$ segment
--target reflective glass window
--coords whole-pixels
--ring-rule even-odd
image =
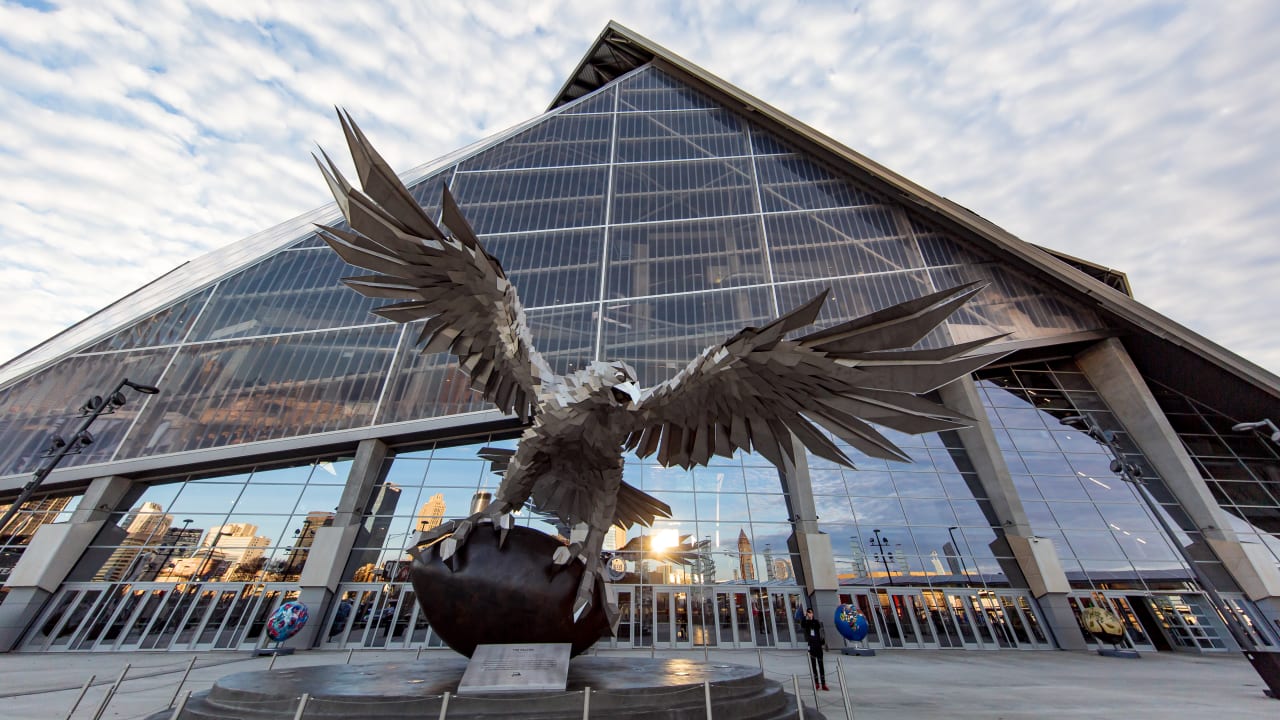
[[[608,162],[613,119],[610,115],[563,114],[547,118],[534,126],[459,164],[459,171],[537,168],[600,164]]]
[[[35,375],[16,381],[0,391],[0,476],[33,472],[42,465],[56,435],[68,443],[81,422],[79,409],[92,397],[108,395],[123,378],[146,384],[160,384],[163,392],[170,390],[168,383],[161,383],[161,373],[176,350],[168,348],[69,357]],[[115,453],[125,433],[147,403],[162,396],[143,396],[126,389],[126,403],[112,413],[99,416],[90,429],[93,442],[76,453],[65,456],[58,467],[105,462]]]
[[[604,305],[603,356],[612,360],[623,360],[636,367],[642,387],[650,387],[676,374],[707,347],[724,341],[745,326],[764,324],[772,315],[767,289],[746,289],[730,291],[702,293],[611,303]]]
[[[650,67],[639,71],[622,80],[619,86],[619,110],[626,111],[687,110],[715,108],[716,104],[704,95],[684,85],[662,71]]]
[[[122,350],[173,344],[182,341],[187,336],[210,296],[211,290],[206,289],[126,328],[82,351],[86,353]]]
[[[193,341],[226,339],[386,322],[370,313],[371,309],[389,303],[384,300],[366,298],[341,284],[340,278],[367,274],[367,272],[349,265],[327,248],[310,250],[282,252],[224,281],[218,287],[191,335]]]
[[[764,212],[781,212],[879,205],[881,201],[878,195],[800,154],[757,158],[756,166],[760,176],[760,188]]]
[[[739,156],[748,155],[747,138],[737,117],[721,109],[700,111],[629,113],[619,115],[616,162],[650,162]]]
[[[613,228],[610,235],[607,298],[615,298],[690,292],[767,283],[767,266],[759,221],[751,216],[710,220],[645,224]]]
[[[604,196],[608,181],[608,167],[589,167],[561,168],[491,172],[457,173],[451,188],[464,215],[478,234],[519,232],[602,225],[604,221]]]
[[[155,396],[129,440],[121,449],[120,457],[132,457],[265,440],[292,435],[343,429],[370,423],[401,328],[386,324],[347,330],[194,345],[181,349],[164,378],[162,394]]]
[[[1069,580],[1075,587],[1093,589],[1100,587],[1146,589],[1169,580],[1168,563],[1177,564],[1178,554],[1157,526],[1134,487],[1110,470],[1110,458],[1099,444],[1063,419],[1085,414],[1104,428],[1120,429],[1117,422],[1071,361],[1054,361],[980,370],[979,389],[992,426],[1005,434],[1001,449],[1019,487],[1023,506],[1035,534],[1053,539]],[[1164,492],[1157,476],[1151,471],[1145,473],[1149,485],[1160,494]],[[1126,452],[1127,459],[1143,462],[1138,454]],[[1190,573],[1184,569],[1181,578],[1190,580]]]
[[[80,502],[82,495],[78,493],[70,493],[62,492],[27,500],[19,510],[0,530],[0,584],[7,582],[13,569],[21,558],[37,530],[44,525],[67,521]],[[6,513],[12,507],[12,503],[0,503],[0,514]]]
[[[303,465],[137,484],[89,546],[68,579],[74,581],[129,582],[296,582],[319,529],[331,525],[351,465],[348,458],[331,458]]]
[[[755,212],[756,206],[750,161],[746,159],[727,159],[723,160],[700,160],[672,163],[640,163],[617,166],[615,170],[612,219],[616,223],[646,222],[727,216]]]
[[[518,293],[521,303],[527,308],[568,304],[598,300],[600,292],[600,280],[604,235],[603,227],[581,230],[566,230],[557,232],[486,236],[482,241],[488,252],[499,260]]]

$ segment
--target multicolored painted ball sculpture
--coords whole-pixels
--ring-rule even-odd
[[[266,631],[269,637],[276,642],[283,642],[297,633],[306,623],[309,618],[309,612],[306,605],[297,601],[291,601],[283,604],[272,614],[267,623]]]
[[[834,618],[835,625],[839,633],[848,640],[858,642],[866,638],[869,629],[867,620],[853,604],[842,604],[837,607]]]

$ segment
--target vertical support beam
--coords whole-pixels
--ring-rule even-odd
[[[1218,504],[1185,448],[1119,340],[1112,338],[1098,343],[1076,356],[1077,364],[1155,471],[1203,538],[1213,556],[1220,560],[1231,580],[1274,621],[1280,620],[1280,574],[1266,549],[1242,542],[1230,526],[1230,519]],[[1194,543],[1189,549],[1195,557],[1197,549]]]
[[[787,462],[779,473],[786,497],[793,533],[788,539],[788,550],[798,559],[797,578],[805,587],[810,607],[814,609],[816,616],[830,621],[839,603],[838,582],[830,536],[819,531],[815,504],[805,447],[792,436],[795,464]]]
[[[0,607],[0,652],[7,652],[14,649],[29,625],[36,619],[48,599],[60,586],[133,486],[133,481],[120,475],[93,479],[68,522],[42,525],[36,532],[14,568],[6,585],[9,589],[8,597]]]
[[[965,376],[939,389],[942,404],[976,419],[974,426],[957,431],[962,445],[991,504],[995,517],[993,523],[1003,528],[1004,538],[1028,587],[1037,601],[1054,638],[1062,649],[1083,650],[1087,645],[1067,599],[1070,586],[1051,540],[1035,536],[981,401],[976,385],[971,377]],[[997,540],[996,555],[1001,555]]]
[[[362,526],[363,514],[378,480],[382,477],[385,461],[389,452],[386,444],[375,438],[359,443],[332,525],[316,529],[299,581],[299,600],[307,605],[314,619],[287,643],[299,648],[311,648],[317,643],[321,630],[325,628],[328,610]]]

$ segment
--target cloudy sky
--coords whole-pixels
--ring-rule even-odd
[[[0,284],[0,361],[12,357],[187,260],[324,204],[328,195],[308,155],[316,145],[343,147],[331,106],[347,106],[397,169],[413,167],[542,112],[607,20],[614,19],[814,127],[1030,241],[1126,271],[1140,301],[1273,371],[1280,371],[1280,329],[1274,296],[1280,288],[1280,49],[1280,2],[885,2],[804,3],[785,0],[446,2],[167,2],[0,0]]]

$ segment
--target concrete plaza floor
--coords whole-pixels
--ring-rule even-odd
[[[1264,697],[1262,682],[1241,655],[1203,656],[1152,652],[1136,660],[1106,658],[1083,652],[880,651],[875,658],[826,655],[829,692],[812,691],[805,651],[711,651],[707,656],[712,663],[764,664],[768,676],[791,684],[791,674],[799,675],[806,706],[817,704],[828,720],[847,717],[837,678],[837,663],[842,667],[856,720],[920,718],[1108,718],[1173,720],[1179,718],[1280,718],[1280,701]],[[168,706],[192,657],[197,661],[181,692],[207,690],[217,678],[234,673],[266,669],[272,659],[243,652],[198,653],[80,653],[0,655],[0,718],[7,720],[59,720],[66,717],[87,677],[97,677],[72,717],[93,718],[108,690],[128,663],[128,673],[101,717],[117,719],[143,718]],[[275,668],[347,663],[348,653],[311,651],[276,659]],[[355,651],[352,665],[413,660],[415,651]],[[703,659],[703,651],[657,651],[658,658]],[[646,651],[600,651],[600,655],[650,656]],[[444,656],[452,651],[428,650],[421,653],[422,660]]]

